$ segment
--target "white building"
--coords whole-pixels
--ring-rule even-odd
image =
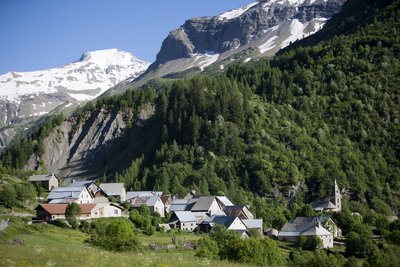
[[[297,242],[300,236],[306,236],[309,240],[313,237],[317,237],[321,239],[323,248],[333,248],[333,233],[329,232],[326,228],[323,227],[319,221],[311,220],[304,220],[301,218],[308,218],[306,217],[302,217],[299,219],[297,218],[285,224],[277,236],[279,240],[283,240],[291,242]]]
[[[149,207],[152,214],[157,213],[162,217],[165,217],[165,208],[163,203],[160,198],[156,195],[151,195],[153,196],[138,196],[128,200],[134,208],[140,208],[140,206],[145,205]]]
[[[100,203],[98,204],[79,204],[82,212],[77,217],[78,220],[87,220],[100,218],[117,217],[122,217],[122,208],[115,204],[111,203]],[[66,219],[65,214],[68,204],[40,204],[36,209],[37,215],[37,219],[46,221],[50,221],[60,219]]]
[[[193,230],[197,228],[197,220],[195,216],[189,211],[175,211],[173,215],[168,223],[171,227],[172,228],[179,228],[179,229],[188,231],[192,232]]]
[[[74,202],[80,204],[89,204],[94,203],[94,199],[92,195],[88,191],[85,187],[57,187],[52,189],[47,198],[48,202],[51,204],[70,203]]]

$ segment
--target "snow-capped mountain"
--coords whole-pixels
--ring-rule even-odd
[[[149,64],[130,53],[116,49],[109,49],[84,53],[79,60],[61,67],[38,71],[28,72],[10,72],[0,76],[0,126],[10,125],[26,118],[40,116],[48,113],[57,108],[86,102],[95,98],[118,83],[128,78],[136,78],[148,68]]]
[[[196,67],[202,70],[206,67],[216,62],[221,62],[249,48],[258,51],[244,60],[248,61],[255,56],[271,56],[291,43],[308,36],[320,30],[329,18],[340,10],[344,0],[260,0],[237,9],[229,11],[214,17],[202,17],[189,19],[179,28],[172,31],[164,41],[155,61],[149,68],[146,74],[150,74],[154,76],[163,76],[172,72],[180,72]],[[219,68],[225,68],[222,63]]]

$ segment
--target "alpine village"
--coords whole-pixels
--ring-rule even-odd
[[[57,69],[58,73],[65,71],[64,85],[52,93],[24,93],[16,103],[3,93],[13,83],[30,89],[30,72],[0,75],[0,266],[350,266],[400,266],[400,83],[400,0],[260,0],[243,7],[215,16],[188,19],[180,28],[171,31],[162,44],[156,60],[150,64],[134,57],[127,67],[115,59],[125,51],[113,49],[85,53],[78,61]],[[88,94],[90,86],[72,89],[67,86],[79,78],[79,72],[103,71],[100,63],[110,62],[115,60],[101,75],[115,75],[101,93],[85,100],[64,97],[76,89],[76,95]],[[42,77],[44,86],[50,86],[54,69],[49,69]]]

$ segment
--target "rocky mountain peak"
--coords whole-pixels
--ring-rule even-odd
[[[135,78],[142,74],[148,67],[149,63],[139,59],[131,53],[116,49],[107,49],[84,53],[79,60],[58,68],[28,72],[10,72],[0,76],[0,127],[9,125],[47,114],[53,110],[71,106],[75,104],[81,104],[94,99],[118,83],[129,78]]]
[[[274,54],[280,49],[299,39],[303,38],[318,31],[332,15],[340,11],[344,0],[260,0],[237,9],[231,10],[214,17],[199,17],[187,20],[182,26],[170,33],[164,41],[155,61],[149,68],[149,72],[166,73],[171,70],[180,71],[195,67],[203,68],[217,61],[221,61],[234,54],[249,48],[256,48],[264,56],[270,56]],[[166,68],[165,72],[159,69]]]
[[[140,60],[136,56],[131,53],[127,52],[114,48],[113,49],[97,50],[98,51],[85,52],[78,61],[81,62],[86,62],[93,63],[106,70],[110,65],[128,65]]]

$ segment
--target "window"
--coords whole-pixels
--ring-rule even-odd
[[[116,208],[114,211],[114,215],[118,215],[118,210]]]

